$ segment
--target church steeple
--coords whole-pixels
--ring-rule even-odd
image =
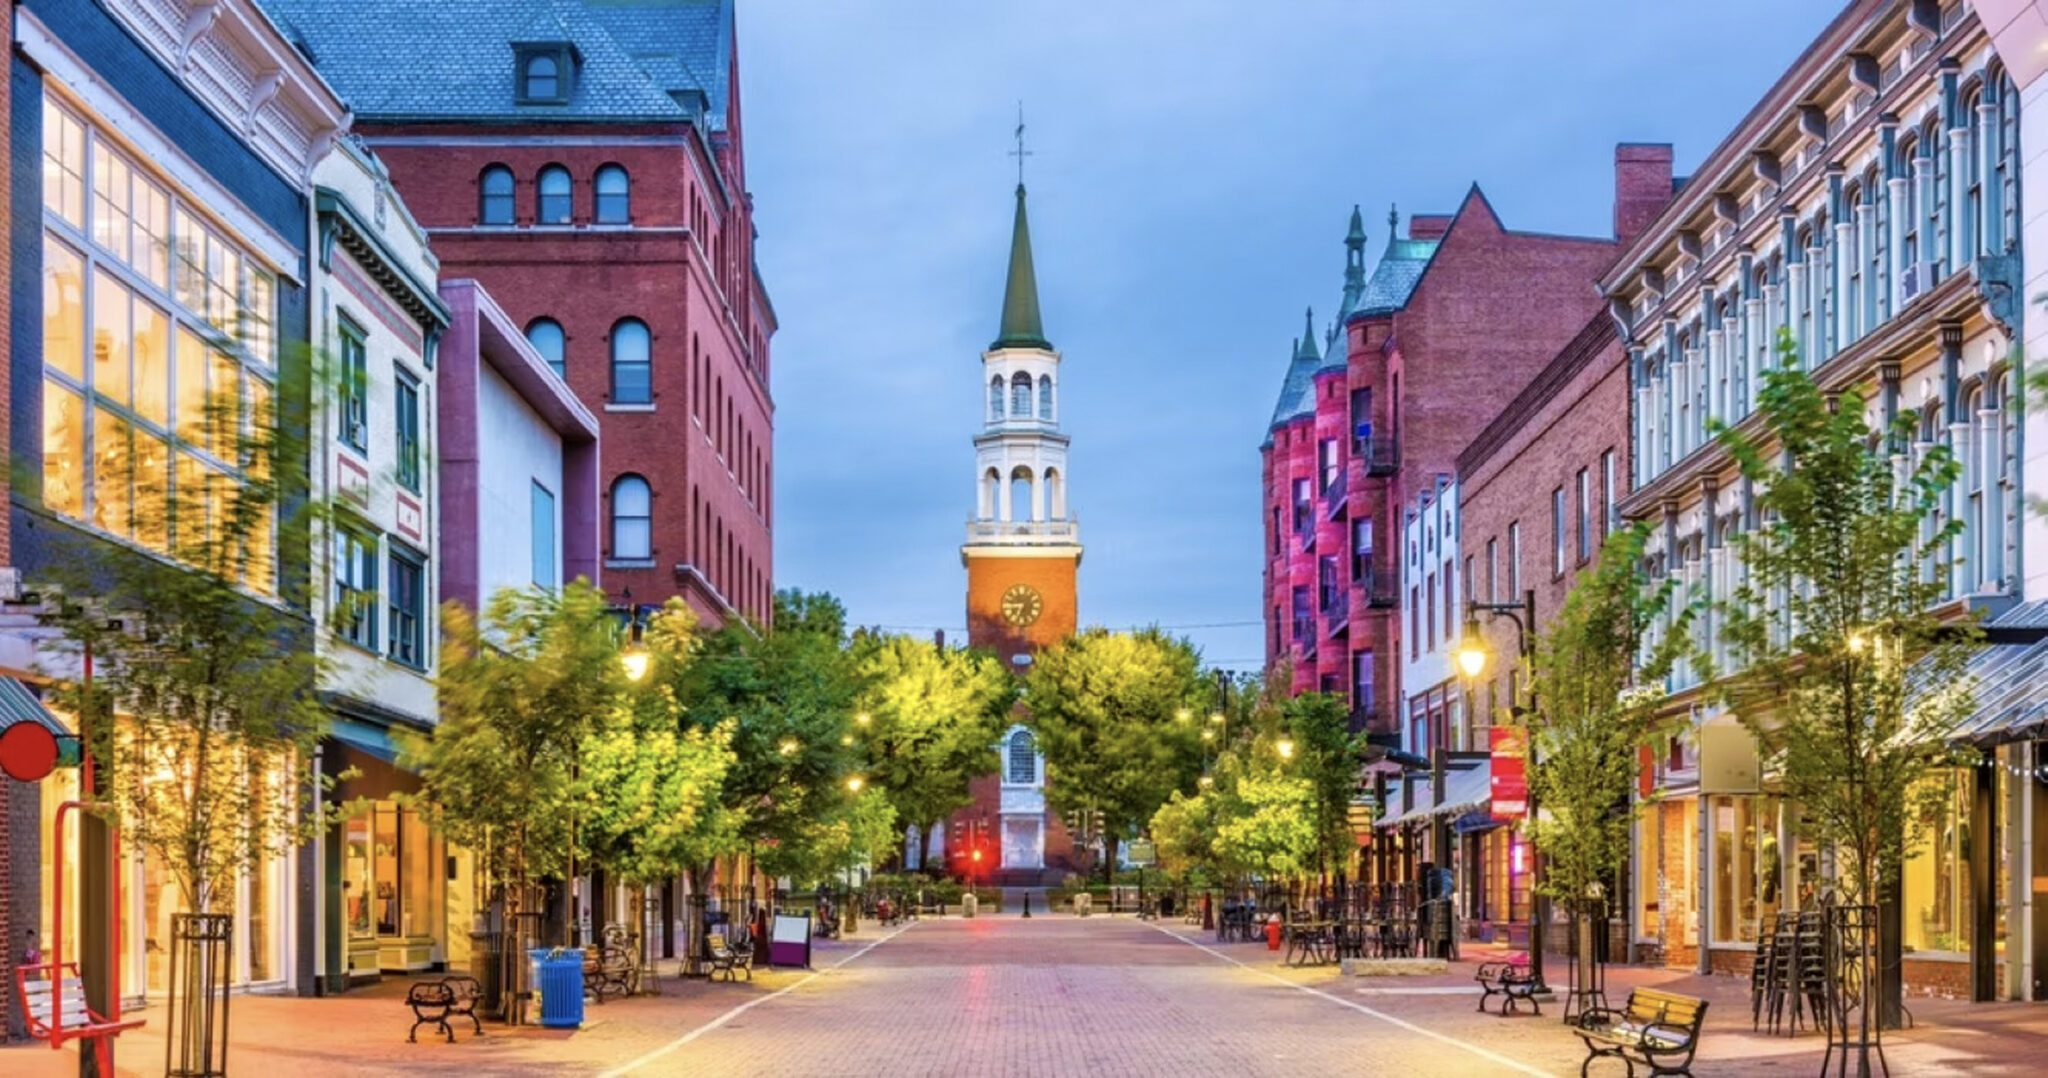
[[[1342,309],[1339,314],[1339,322],[1355,308],[1364,291],[1366,279],[1364,253],[1366,238],[1360,208],[1355,204],[1350,218],[1349,229],[1345,242],[1347,254]]]
[[[1312,307],[1305,311],[1305,331],[1297,344],[1296,359],[1313,363],[1320,362],[1321,356],[1316,341],[1316,333],[1314,328]]]
[[[1027,219],[1025,186],[1020,182],[1016,189],[1016,206],[1007,280],[998,337],[989,348],[993,351],[1009,348],[1052,349],[1043,332]]]

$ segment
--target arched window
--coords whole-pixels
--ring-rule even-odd
[[[1012,471],[1010,486],[1010,500],[1009,511],[1005,519],[1011,521],[1031,521],[1037,519],[1033,502],[1033,482],[1031,470],[1027,466],[1019,465]]]
[[[1044,479],[1046,488],[1047,514],[1048,520],[1064,520],[1066,516],[1064,498],[1063,479],[1058,470],[1047,468]]]
[[[1847,331],[1840,344],[1844,346],[1858,337],[1862,331],[1864,269],[1860,209],[1863,197],[1861,185],[1853,183],[1845,190],[1843,197],[1844,212],[1840,223],[1848,225],[1846,241],[1835,255],[1847,268],[1847,294],[1836,299],[1845,306]]]
[[[1022,372],[1018,372],[1013,375],[1011,383],[1012,388],[1010,406],[1010,412],[1013,417],[1027,419],[1032,416],[1032,381],[1029,375]]]
[[[625,224],[630,222],[630,178],[625,168],[615,164],[607,164],[596,171],[594,182],[595,199],[594,220],[600,224]]]
[[[515,180],[510,168],[495,164],[485,168],[479,178],[479,225],[509,226],[515,224]]]
[[[1873,329],[1888,316],[1888,252],[1889,206],[1878,168],[1873,165],[1865,176],[1865,186],[1872,208],[1869,241],[1866,245],[1867,259],[1864,309],[1866,330]]]
[[[1049,375],[1041,375],[1038,381],[1038,418],[1048,422],[1053,421],[1053,382]]]
[[[646,560],[652,558],[651,541],[651,489],[646,479],[638,475],[626,474],[616,479],[611,492],[611,557],[623,560]]]
[[[1920,153],[1917,136],[1907,135],[1900,140],[1897,167],[1898,175],[1908,181],[1902,186],[1901,198],[1890,211],[1899,215],[1902,222],[1902,238],[1900,258],[1904,273],[1917,276],[1913,268],[1921,258],[1918,174],[1914,165]],[[1902,297],[1908,297],[1926,283],[1915,279],[1910,281],[1902,281]]]
[[[1960,117],[1968,131],[1966,161],[1960,181],[1962,205],[1954,227],[1961,229],[1962,249],[1972,262],[1980,251],[1986,232],[1983,220],[1983,198],[1982,151],[1988,136],[1979,107],[1982,102],[1982,91],[1973,87],[1963,95]]]
[[[649,331],[643,322],[628,317],[613,325],[610,337],[611,365],[611,402],[622,404],[651,404],[651,347]]]
[[[537,223],[544,225],[566,225],[572,223],[573,181],[567,169],[557,165],[551,165],[542,169],[538,177],[538,202]]]
[[[989,467],[984,474],[981,489],[980,519],[991,520],[998,518],[1001,493],[1001,476],[997,469]]]
[[[558,376],[566,378],[565,349],[565,334],[559,323],[549,318],[539,318],[530,323],[526,330],[527,339]]]
[[[560,72],[557,60],[553,55],[542,54],[530,57],[526,63],[524,72],[525,82],[525,97],[534,100],[555,100],[561,97],[561,87]]]
[[[2001,71],[1998,76],[1999,89],[1996,104],[1998,116],[1998,166],[1999,206],[2002,225],[2002,240],[2006,250],[2012,249],[2019,243],[2019,141],[2018,114],[2020,105],[2015,84]]]
[[[1015,785],[1031,785],[1037,782],[1035,739],[1029,730],[1018,729],[1008,738],[1007,753],[1006,782]]]
[[[998,421],[1002,419],[1004,414],[1004,382],[999,374],[991,378],[989,393],[989,417],[991,421]]]
[[[1923,290],[1947,274],[1953,268],[1948,266],[1947,247],[1949,208],[1947,185],[1949,171],[1946,153],[1939,136],[1936,118],[1930,120],[1923,134],[1924,151],[1931,160],[1932,197],[1923,209],[1927,215],[1927,226],[1923,239],[1923,258],[1934,266],[1930,281],[1920,282]]]

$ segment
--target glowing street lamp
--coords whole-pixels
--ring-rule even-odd
[[[1476,618],[1469,615],[1466,619],[1461,639],[1455,652],[1455,658],[1460,669],[1468,679],[1477,679],[1483,672],[1490,658]]]
[[[1293,742],[1289,739],[1284,738],[1277,741],[1276,748],[1278,754],[1284,761],[1292,758],[1295,746]]]
[[[1176,721],[1180,723],[1185,724],[1189,722],[1191,718],[1191,713],[1189,709],[1185,708],[1177,709],[1176,716]]]
[[[857,793],[861,790],[864,784],[864,777],[857,775],[847,778],[846,785],[850,792]]]
[[[620,658],[627,678],[636,683],[642,680],[648,672],[651,656],[643,642],[643,627],[638,608],[628,607],[628,639],[621,651]]]
[[[778,746],[778,750],[781,755],[786,757],[793,756],[799,751],[800,747],[799,743],[793,738],[784,739]]]

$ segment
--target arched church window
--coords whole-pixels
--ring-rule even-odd
[[[1029,375],[1019,371],[1013,376],[1010,411],[1014,417],[1029,419],[1032,414],[1032,381]]]
[[[1048,422],[1053,421],[1053,382],[1049,376],[1041,375],[1038,381],[1038,418]]]
[[[1000,375],[991,378],[989,394],[989,411],[991,420],[999,420],[1003,418],[1004,410],[1004,382]]]
[[[1014,732],[1008,740],[1006,781],[1011,784],[1024,785],[1035,784],[1037,778],[1035,740],[1030,731],[1021,729]]]

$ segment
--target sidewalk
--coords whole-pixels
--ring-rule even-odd
[[[578,1030],[553,1030],[531,1025],[515,1028],[485,1020],[480,1037],[466,1019],[449,1023],[457,1039],[451,1046],[434,1028],[420,1027],[417,1044],[405,1040],[414,1017],[403,1001],[413,978],[397,977],[338,996],[323,998],[235,995],[230,1003],[230,1072],[237,1075],[280,1076],[307,1074],[535,1075],[594,1074],[653,1050],[751,1000],[760,999],[830,967],[892,931],[864,923],[862,932],[841,940],[815,942],[812,970],[756,968],[753,981],[682,980],[673,974],[677,963],[663,962],[658,994],[585,1003],[585,1024]],[[117,1075],[154,1078],[165,1071],[164,1008],[157,1004],[138,1013],[150,1023],[117,1039]],[[78,1041],[56,1052],[40,1040],[0,1046],[0,1074],[12,1078],[76,1078]]]
[[[1479,964],[1525,953],[1520,948],[1466,943],[1446,974],[1396,977],[1344,977],[1336,967],[1287,967],[1261,943],[1216,944],[1213,934],[1175,924],[1176,933],[1257,969],[1267,970],[1289,981],[1396,1015],[1446,1033],[1498,1044],[1505,1036],[1551,1056],[1566,1044],[1579,1060],[1585,1052],[1562,1021],[1567,959],[1548,955],[1546,973],[1557,1000],[1543,1005],[1541,1018],[1477,1013],[1479,991],[1473,979]],[[1883,1034],[1884,1054],[1893,1075],[2034,1075],[2048,1068],[2040,1056],[2048,1040],[2048,1005],[2036,1003],[1990,1003],[1914,998],[1906,1000],[1913,1028]],[[1605,979],[1609,1006],[1620,1008],[1633,987],[1652,987],[1705,999],[1710,1004],[1695,1068],[1701,1076],[1818,1071],[1827,1049],[1826,1038],[1809,1021],[1796,1036],[1752,1031],[1748,979],[1656,967],[1610,965]]]

